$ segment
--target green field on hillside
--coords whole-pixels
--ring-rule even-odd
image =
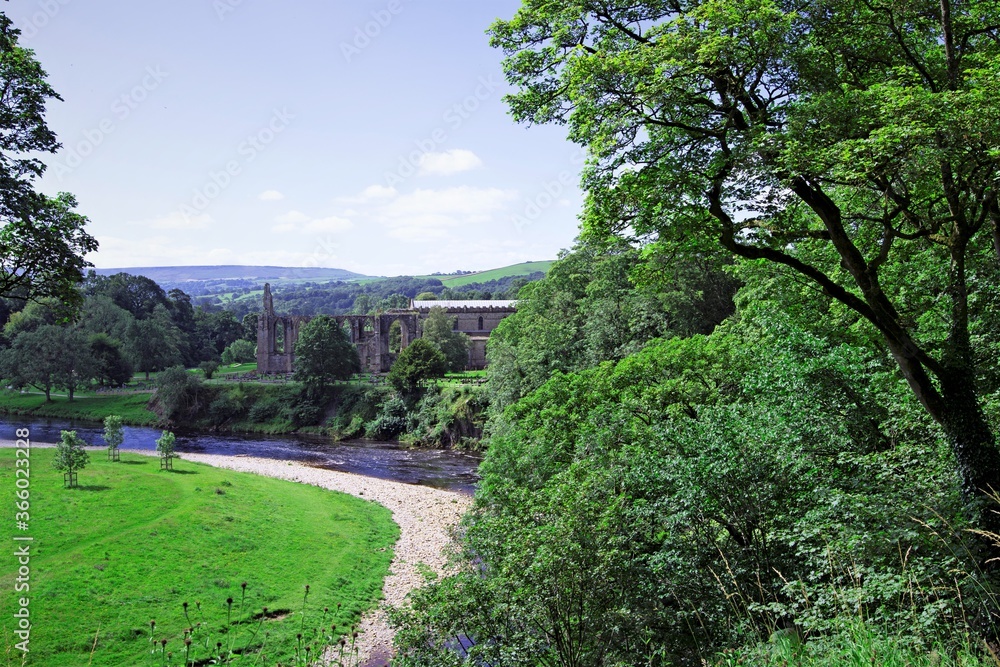
[[[477,273],[457,276],[445,276],[440,278],[445,287],[459,287],[470,284],[487,282],[513,276],[526,276],[535,272],[548,272],[554,261],[536,261],[522,263]]]
[[[30,518],[28,531],[14,531],[13,513],[7,526],[7,544],[30,544],[29,607],[31,623],[30,664],[36,667],[141,667],[147,665],[182,664],[185,653],[200,665],[230,649],[249,655],[224,664],[255,665],[293,664],[300,632],[302,636],[300,656],[310,643],[312,655],[351,627],[378,600],[399,531],[386,508],[353,497],[308,486],[176,460],[174,471],[160,471],[158,458],[122,453],[122,463],[107,463],[102,452],[91,452],[91,464],[79,474],[80,489],[63,489],[62,475],[50,467],[54,449],[32,449],[30,460]],[[0,605],[4,618],[13,619],[18,561],[10,555],[0,563],[0,586],[11,592]],[[0,468],[12,503],[15,490],[15,450],[0,449]],[[7,622],[3,665],[20,665],[20,652],[12,649],[11,623]],[[185,647],[185,629],[194,627],[191,646]],[[30,543],[12,541],[14,534],[34,538]],[[254,662],[260,653],[268,658]]]

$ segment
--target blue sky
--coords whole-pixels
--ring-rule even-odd
[[[23,32],[22,43],[33,49],[64,101],[51,104],[47,118],[63,144],[40,185],[45,192],[74,192],[102,248],[88,259],[101,268],[157,265],[256,264],[339,267],[377,276],[485,269],[528,260],[550,259],[573,242],[582,199],[577,186],[582,156],[565,138],[564,128],[514,125],[503,102],[502,54],[488,46],[485,30],[494,18],[512,16],[520,3],[515,0],[390,0],[338,2],[278,2],[274,0],[175,0],[165,3],[94,0],[12,0],[4,10]]]

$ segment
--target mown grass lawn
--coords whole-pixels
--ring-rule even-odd
[[[101,452],[91,452],[91,464],[79,474],[80,489],[63,489],[62,476],[50,467],[54,449],[32,449],[30,528],[26,533],[14,530],[14,449],[0,451],[0,496],[8,496],[7,544],[12,546],[14,534],[33,536],[29,595],[32,624],[30,663],[33,667],[137,666],[166,664],[164,656],[150,654],[151,620],[155,620],[154,640],[166,639],[173,665],[183,664],[185,627],[196,626],[191,658],[201,659],[216,651],[216,641],[240,649],[262,645],[268,660],[244,664],[293,664],[298,632],[304,634],[303,646],[336,626],[338,636],[378,601],[398,531],[387,509],[346,495],[308,486],[176,460],[174,472],[160,472],[158,459],[123,452],[121,463],[108,463]],[[11,546],[0,559],[0,612],[3,616],[5,651],[0,664],[21,664],[19,654],[11,649],[17,563]],[[232,597],[231,624],[227,624],[227,602]],[[246,582],[245,602],[242,606],[242,582]],[[187,619],[182,603],[189,602]],[[303,605],[306,585],[311,587]]]
[[[98,395],[87,393],[77,394],[72,402],[67,397],[54,392],[52,402],[46,402],[44,394],[34,392],[23,394],[16,391],[0,390],[0,413],[16,414],[55,419],[79,419],[101,421],[108,415],[121,415],[129,425],[157,425],[161,419],[146,407],[150,399],[151,393],[120,394],[106,394]]]

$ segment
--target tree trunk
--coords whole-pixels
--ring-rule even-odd
[[[971,374],[951,371],[941,376],[942,414],[935,416],[940,423],[949,441],[956,460],[962,486],[962,493],[967,506],[977,515],[974,519],[986,530],[1000,534],[1000,508],[988,507],[987,493],[1000,492],[1000,451],[997,447],[996,439],[985,417],[977,397]]]
[[[46,384],[45,389],[46,402],[51,402],[51,386]]]
[[[72,402],[74,398],[74,386],[70,385],[68,388],[68,399],[71,403]]]

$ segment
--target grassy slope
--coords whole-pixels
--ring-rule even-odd
[[[378,599],[399,530],[384,507],[313,487],[177,461],[175,472],[159,472],[157,459],[127,454],[119,465],[101,460],[102,452],[92,453],[92,464],[79,474],[81,489],[63,490],[61,476],[50,467],[53,450],[34,449],[31,456],[31,522],[28,534],[34,537],[30,592],[32,619],[31,664],[37,667],[145,666],[151,619],[156,621],[155,639],[166,638],[176,658],[183,651],[182,632],[189,624],[184,618],[182,602],[191,602],[191,625],[201,620],[194,603],[199,600],[211,635],[210,644],[228,639],[218,631],[226,625],[226,597],[234,597],[233,621],[237,621],[242,581],[247,581],[246,614],[259,613],[262,607],[289,612],[286,618],[266,620],[258,637],[270,631],[265,650],[269,665],[292,651],[301,622],[304,585],[311,586],[305,618],[306,637],[322,619],[324,606],[340,611],[326,618],[325,625],[346,629]],[[0,468],[12,501],[14,492],[14,450],[0,450]],[[0,588],[13,592],[15,561],[9,556],[0,561]],[[249,623],[231,634],[244,646],[257,623]],[[9,620],[14,610],[14,593],[3,596],[0,612]],[[96,634],[98,640],[92,663],[89,658]],[[7,528],[10,545],[13,514]]]
[[[474,283],[486,282],[512,276],[528,275],[537,271],[548,272],[554,261],[536,261],[523,263],[495,269],[474,274],[450,277],[442,277],[441,281],[445,286],[454,288]]]
[[[57,419],[83,419],[100,421],[109,415],[116,414],[122,416],[126,423],[133,425],[155,425],[160,422],[158,416],[146,408],[150,397],[149,393],[118,395],[78,395],[71,403],[65,396],[53,395],[53,402],[46,403],[44,395],[36,393],[25,394],[9,391],[0,391],[0,413],[15,414]]]

